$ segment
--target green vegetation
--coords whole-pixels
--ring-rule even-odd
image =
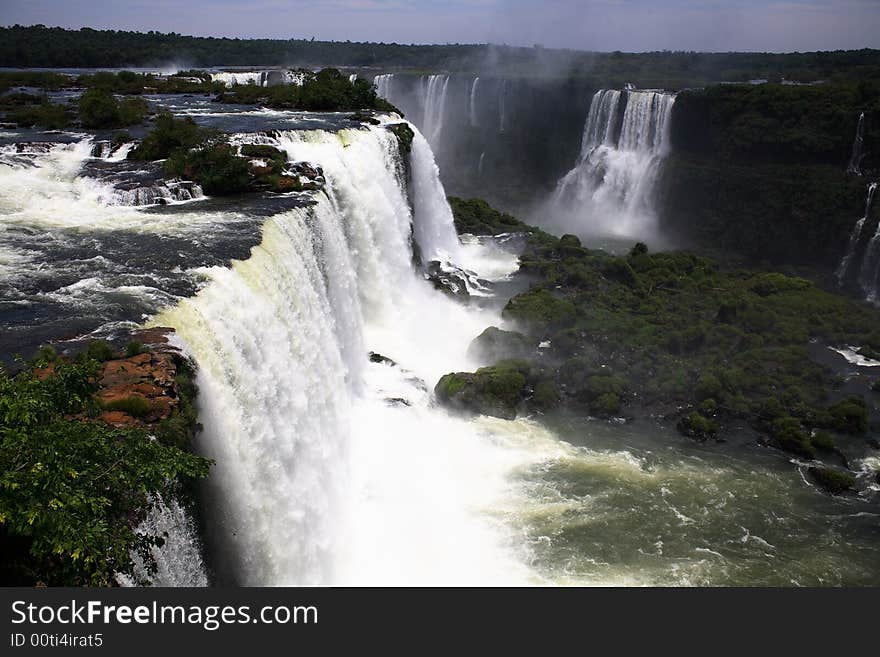
[[[129,153],[128,158],[135,160],[155,160],[168,158],[178,150],[188,150],[203,146],[209,141],[217,137],[217,132],[199,127],[191,118],[175,119],[169,112],[163,112],[157,116],[154,129]]]
[[[195,382],[195,373],[193,364],[187,360],[183,360],[177,364],[177,372],[175,378],[175,385],[177,389],[178,405],[172,412],[171,416],[161,421],[156,428],[155,433],[160,442],[185,450],[189,449],[192,436],[200,429],[195,401],[198,394],[198,388]]]
[[[412,145],[415,134],[408,124],[402,123],[401,123],[388,126],[388,129],[394,134],[398,141],[400,149],[402,155],[407,156],[411,153]]]
[[[6,112],[6,119],[24,128],[39,127],[51,130],[63,129],[71,125],[74,117],[73,108],[68,106],[54,103],[44,99],[37,103],[29,105],[23,105]]]
[[[855,483],[855,479],[851,474],[830,468],[813,466],[808,468],[808,472],[812,479],[821,487],[832,494],[841,494],[853,488]]]
[[[305,72],[306,77],[303,85],[279,85],[264,87],[256,85],[238,85],[220,94],[218,101],[230,103],[259,104],[274,108],[313,111],[339,111],[373,109],[385,111],[399,111],[391,104],[377,96],[375,88],[369,81],[359,78],[352,84],[348,78],[335,68],[324,68],[316,74]]]
[[[551,381],[547,381],[541,370],[527,361],[517,360],[502,360],[492,366],[479,369],[473,373],[452,373],[444,375],[435,386],[435,393],[442,402],[459,409],[507,419],[515,418],[520,405],[532,396],[532,392],[536,391],[538,395],[537,404],[543,407],[554,404],[554,389]]]
[[[277,192],[300,191],[304,188],[296,177],[284,174],[287,157],[286,153],[272,147],[263,145],[243,145],[240,153],[221,133],[200,127],[191,119],[175,119],[170,113],[162,113],[157,118],[155,128],[129,154],[129,158],[139,160],[165,159],[165,171],[167,175],[195,181],[200,184],[206,194],[217,196],[241,193],[257,189],[270,189]],[[248,158],[266,159],[266,166],[252,167]]]
[[[117,354],[114,348],[106,340],[94,340],[89,343],[86,352],[87,358],[98,362],[104,362],[116,358]]]
[[[83,127],[91,129],[119,128],[142,123],[149,111],[147,102],[139,98],[127,98],[118,101],[111,92],[97,88],[85,91],[79,99],[79,115]]]
[[[149,351],[144,347],[143,343],[137,340],[132,340],[127,343],[125,350],[125,357],[131,357],[139,355],[143,353],[147,353]]]
[[[760,271],[722,270],[715,261],[686,252],[649,253],[644,244],[637,244],[625,258],[582,247],[573,235],[557,239],[529,228],[475,200],[451,199],[458,228],[486,232],[530,232],[521,260],[521,270],[538,278],[529,290],[511,298],[502,312],[524,332],[523,343],[533,345],[548,340],[550,347],[529,354],[531,368],[554,382],[564,404],[600,416],[616,416],[636,408],[675,419],[680,432],[696,439],[722,438],[727,425],[745,422],[779,448],[811,459],[819,451],[837,451],[829,431],[842,435],[863,436],[868,429],[867,405],[860,395],[839,398],[833,373],[810,359],[808,349],[811,339],[830,345],[861,345],[874,350],[880,345],[880,314],[874,309],[824,291],[804,279]],[[474,350],[508,358],[519,342],[495,328],[475,340]],[[438,386],[438,399],[454,401],[464,393],[447,390],[452,383],[467,391],[480,383],[479,375],[457,373]]]
[[[430,46],[353,42],[330,42],[304,38],[286,40],[207,38],[153,32],[145,33],[92,29],[70,30],[54,27],[17,25],[0,29],[0,64],[7,66],[42,67],[122,67],[186,60],[197,66],[253,66],[284,65],[293,61],[310,68],[339,62],[349,66],[391,67],[476,72],[491,60],[494,71],[508,75],[547,75],[547,71],[558,71],[557,75],[591,77],[601,86],[621,87],[628,81],[643,87],[679,88],[700,86],[721,80],[744,81],[755,78],[802,80],[801,81],[876,78],[880,52],[870,50],[778,54],[764,53],[701,53],[691,52],[603,53],[501,46],[451,44]]]
[[[866,180],[845,173],[861,112],[865,112],[865,156],[861,168],[871,172],[880,166],[880,79],[869,77],[840,83],[813,86],[759,85],[719,85],[678,94],[670,123],[672,154],[664,163],[657,189],[663,231],[722,253],[735,254],[757,263],[805,265],[833,270],[844,253],[853,224],[865,212]]]
[[[137,418],[145,417],[150,412],[152,407],[147,399],[141,396],[136,395],[132,395],[127,397],[110,401],[102,404],[103,410],[112,411],[120,411]]]
[[[47,129],[63,129],[73,125],[78,115],[81,126],[90,129],[118,128],[142,123],[149,111],[149,107],[146,101],[140,98],[125,98],[121,100],[116,99],[111,92],[98,88],[86,90],[77,101],[63,104],[51,102],[48,97],[25,93],[12,93],[0,96],[0,112],[4,113],[7,120],[23,127],[39,127]]]
[[[177,482],[206,477],[210,463],[163,440],[154,440],[142,429],[117,429],[94,420],[100,408],[94,398],[99,362],[85,354],[75,361],[47,361],[48,351],[35,365],[52,367],[39,377],[29,368],[16,375],[0,372],[0,568],[5,584],[32,585],[38,581],[49,585],[94,586],[112,585],[114,573],[133,574],[132,551],[151,564],[150,547],[163,543],[163,537],[135,531],[158,495],[173,496]]]
[[[201,185],[205,193],[211,195],[220,195],[241,193],[248,190],[251,184],[251,178],[247,159],[238,156],[235,148],[223,140],[215,140],[193,150],[178,149],[170,155],[165,165],[166,173],[172,176],[196,181]]]

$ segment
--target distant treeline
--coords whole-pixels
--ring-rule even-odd
[[[456,72],[492,72],[505,75],[535,75],[590,78],[603,85],[617,86],[629,81],[641,86],[676,88],[702,85],[713,82],[759,79],[801,81],[862,79],[880,77],[880,50],[867,50],[779,54],[757,53],[698,53],[692,52],[606,53],[470,44],[424,45],[319,41],[312,39],[239,39],[194,37],[173,33],[81,30],[19,25],[0,28],[0,67],[122,67],[155,66],[177,63],[195,67],[218,66],[337,66],[417,69]]]

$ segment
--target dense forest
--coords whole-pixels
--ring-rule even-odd
[[[15,25],[0,28],[0,67],[122,67],[157,66],[181,63],[191,66],[339,66],[419,69],[464,72],[492,71],[503,75],[584,76],[615,87],[631,81],[641,86],[679,88],[721,81],[746,81],[752,79],[807,81],[880,77],[880,51],[870,50],[777,54],[759,53],[698,53],[694,52],[604,53],[473,44],[417,45],[353,42],[334,42],[297,38],[287,40],[211,38],[152,32],[146,33],[91,29],[69,30],[56,27]]]
[[[833,270],[843,253],[852,225],[864,210],[866,183],[875,178],[880,150],[880,132],[876,128],[880,114],[880,90],[873,81],[865,80],[859,82],[810,86],[764,85],[722,85],[679,93],[670,124],[672,152],[662,168],[659,203],[664,231],[706,247],[743,255],[751,261],[779,264],[810,264]],[[860,116],[864,114],[864,156],[859,165],[866,177],[846,173]]]

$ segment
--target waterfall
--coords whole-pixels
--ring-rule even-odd
[[[468,98],[469,98],[468,113],[470,127],[477,127],[477,118],[476,103],[477,91],[480,78],[478,76],[474,78]]]
[[[223,82],[228,89],[238,85],[246,85],[250,84],[263,87],[292,84],[301,86],[307,78],[307,71],[274,70],[238,72],[220,72],[211,74],[212,81]]]
[[[861,162],[864,156],[863,152],[864,142],[864,125],[865,115],[863,111],[859,117],[855,136],[853,144],[851,157],[847,168],[847,172],[852,174],[861,175]]]
[[[374,81],[377,91],[378,96],[392,102],[391,97],[391,86],[394,78],[394,74],[383,74],[375,76]]]
[[[266,73],[259,71],[250,71],[248,72],[220,72],[211,74],[211,80],[222,82],[228,88],[238,85],[246,85],[250,84],[260,86],[265,86]]]
[[[866,222],[869,220],[873,202],[874,195],[878,184],[875,182],[867,185],[867,191],[864,215],[857,221],[850,235],[847,250],[840,263],[836,271],[836,276],[839,284],[843,284],[849,276],[862,240],[862,236]],[[863,262],[860,272],[865,268]],[[872,238],[871,243],[875,242]]]
[[[217,501],[210,522],[223,538],[224,576],[243,584],[524,582],[525,571],[504,530],[479,512],[505,491],[511,458],[467,422],[432,406],[428,390],[444,371],[472,366],[465,345],[492,319],[486,310],[460,305],[434,289],[412,267],[411,235],[426,254],[459,252],[450,211],[426,140],[417,132],[410,160],[413,212],[395,137],[381,126],[363,130],[280,132],[276,142],[293,159],[321,164],[328,182],[314,205],[275,215],[264,224],[262,241],[245,261],[203,271],[210,284],[154,320],[172,326],[199,366],[201,436],[198,449],[217,461],[210,481]],[[399,363],[398,367],[368,360],[368,351],[377,351]]]
[[[654,227],[655,215],[651,205],[653,189],[660,163],[667,151],[669,119],[674,102],[674,94],[657,91],[632,91],[602,90],[593,95],[583,133],[581,151],[576,165],[559,181],[550,205],[550,211],[555,220],[568,229],[631,236],[643,235]]]
[[[141,556],[135,553],[131,554],[135,563],[135,577],[117,575],[118,582],[124,586],[135,586],[145,580],[158,587],[208,587],[208,578],[202,558],[202,548],[194,522],[188,511],[175,500],[167,502],[159,498],[147,517],[137,528],[137,532],[162,537],[165,541],[162,547],[152,547],[151,552],[157,567],[156,573],[149,573]]]
[[[436,146],[443,127],[444,112],[449,81],[449,75],[430,75],[423,81],[424,97],[423,105],[424,111],[422,125],[422,131],[432,146]]]
[[[499,120],[498,133],[504,133],[507,126],[507,96],[508,84],[505,78],[501,83],[501,87],[499,95]]]
[[[140,206],[165,205],[189,201],[204,198],[201,186],[191,181],[172,180],[159,182],[151,185],[134,187],[129,189],[121,189],[116,191],[113,198],[110,202],[114,204],[129,206]]]

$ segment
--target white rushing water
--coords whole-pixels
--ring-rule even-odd
[[[478,123],[477,116],[477,92],[480,79],[478,75],[474,79],[471,85],[471,89],[468,98],[468,111],[469,123],[471,127],[477,127]]]
[[[422,78],[423,94],[423,112],[422,131],[432,146],[439,144],[439,139],[443,128],[445,108],[450,76],[446,75],[435,74]]]
[[[254,85],[264,87],[276,84],[287,84],[302,85],[307,77],[306,72],[275,69],[270,70],[237,72],[219,72],[210,74],[212,81],[223,82],[228,89],[238,85]]]
[[[861,163],[864,156],[864,127],[865,115],[863,111],[859,117],[857,125],[856,133],[853,144],[851,157],[847,167],[847,172],[852,174],[861,175]]]
[[[392,84],[394,78],[394,74],[382,74],[375,76],[374,81],[377,91],[378,96],[391,102]]]
[[[489,512],[511,493],[507,472],[532,454],[501,448],[496,432],[432,406],[429,390],[444,372],[476,367],[466,354],[469,341],[497,319],[495,312],[468,307],[446,297],[418,276],[411,263],[410,234],[414,234],[424,254],[469,259],[458,242],[428,144],[417,134],[412,155],[414,214],[410,210],[395,138],[381,127],[367,130],[283,132],[277,142],[294,159],[320,163],[327,177],[327,193],[311,208],[291,210],[266,222],[262,242],[247,261],[203,272],[212,282],[200,293],[154,320],[173,325],[200,366],[201,420],[206,427],[200,448],[217,461],[212,477],[222,504],[218,516],[241,582],[249,584],[432,584],[526,582],[530,576],[508,532]],[[500,252],[478,255],[499,276],[516,268],[514,256]],[[396,360],[396,366],[368,361],[369,350]]]
[[[156,572],[150,572],[140,555],[134,554],[135,570],[134,577],[117,575],[118,582],[124,586],[137,586],[147,580],[152,586],[165,587],[204,587],[209,585],[205,566],[202,560],[202,549],[195,524],[189,513],[175,499],[169,502],[159,499],[145,520],[138,526],[137,532],[162,537],[164,542],[161,547],[151,547],[151,553],[156,565]]]
[[[549,208],[555,221],[570,231],[641,237],[652,234],[655,228],[656,218],[652,205],[652,194],[660,163],[668,149],[668,124],[675,98],[672,94],[656,91],[632,91],[602,90],[594,94],[585,124],[580,155],[576,164],[559,182]]]
[[[863,216],[857,220],[851,232],[846,251],[836,271],[836,276],[839,283],[845,283],[858,266],[858,282],[862,285],[865,292],[869,293],[868,287],[870,272],[876,270],[876,265],[880,263],[873,262],[876,258],[871,256],[876,256],[878,236],[876,233],[866,246],[863,240],[863,235],[866,223],[870,220],[874,197],[877,187],[877,183],[873,182],[867,185],[865,208]],[[875,266],[871,271],[872,261]]]

